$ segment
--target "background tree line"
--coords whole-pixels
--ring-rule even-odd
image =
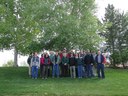
[[[109,4],[105,10],[105,16],[103,20],[103,24],[106,25],[107,25],[105,30],[101,33],[104,38],[105,36],[106,41],[108,46],[107,46],[112,54],[111,56],[112,60],[111,59],[113,67],[116,67],[117,64],[122,64],[124,68],[125,68],[128,61],[128,13],[122,12],[118,9],[114,9],[116,8],[114,6]]]

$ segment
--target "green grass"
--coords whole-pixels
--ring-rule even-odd
[[[117,69],[106,69],[106,78],[102,80],[97,79],[99,78],[87,79],[84,78],[82,79],[61,78],[58,79],[56,77],[55,79],[49,78],[46,80],[39,79],[35,80],[29,78],[27,72],[28,74],[27,68],[20,67],[18,68],[0,68],[0,96],[41,96],[117,96],[128,95],[128,72],[127,70]]]

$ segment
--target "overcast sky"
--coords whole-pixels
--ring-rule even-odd
[[[124,11],[124,12],[128,11],[128,0],[95,0],[97,5],[98,5],[97,14],[97,15],[99,18],[100,19],[104,17],[105,10],[105,6],[106,8],[108,4],[113,4],[116,9],[120,9],[120,11]]]
[[[113,4],[114,5],[116,9],[120,9],[121,11],[125,11],[125,13],[128,9],[128,0],[96,0],[97,7],[98,7],[97,11],[97,15],[100,20],[102,20],[100,19],[104,17],[105,10],[105,6],[106,8],[108,4]],[[5,63],[9,60],[13,59],[13,51],[3,51],[5,52],[0,52],[0,66],[4,63]],[[19,62],[23,63],[26,62],[26,57],[18,56]]]

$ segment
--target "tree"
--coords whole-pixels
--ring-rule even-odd
[[[106,41],[109,46],[110,47],[113,59],[113,62],[114,68],[118,62],[119,64],[122,63],[123,65],[123,67],[125,67],[124,65],[124,61],[123,56],[126,54],[122,53],[125,49],[126,51],[127,42],[127,38],[126,40],[127,36],[126,36],[128,29],[127,30],[128,24],[128,15],[123,12],[121,12],[118,10],[114,8],[114,6],[109,4],[107,8],[106,9],[105,17],[103,21],[104,23],[108,23],[112,25],[111,26],[107,26],[107,29],[105,33],[104,34],[105,37],[107,41]],[[116,58],[119,57],[118,59]]]
[[[22,52],[23,54],[22,50],[30,43],[31,43],[31,39],[34,38],[35,38],[35,34],[38,33],[37,26],[36,28],[37,23],[34,21],[33,21],[32,17],[27,17],[29,13],[26,14],[26,12],[24,8],[25,6],[22,4],[24,3],[23,0],[1,0],[1,6],[3,7],[0,7],[2,9],[1,13],[2,13],[0,17],[1,18],[0,23],[3,23],[0,26],[0,32],[1,30],[0,37],[0,42],[1,48],[4,48],[9,49],[14,48],[14,66],[18,66],[17,61],[17,59],[18,53]]]
[[[41,44],[43,48],[48,49],[61,49],[65,47],[66,47],[69,49],[77,47],[80,48],[85,48],[87,49],[98,45],[99,40],[100,42],[99,35],[96,33],[99,26],[98,25],[98,19],[94,15],[94,11],[95,7],[94,0],[65,0],[67,1],[63,0],[53,1],[47,0],[47,2],[44,1],[40,2],[40,4],[45,3],[46,6],[43,7],[42,10],[38,11],[40,13],[36,13],[38,14],[38,19],[35,19],[40,23],[42,30],[42,31],[40,34],[40,38],[37,39],[40,41],[40,46]]]

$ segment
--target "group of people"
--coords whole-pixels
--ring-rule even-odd
[[[45,53],[41,54],[41,57],[38,56],[37,52],[36,52],[28,57],[27,62],[29,65],[29,77],[30,75],[33,79],[37,79],[40,76],[42,79],[46,79],[51,76],[52,76],[52,78],[66,77],[70,76],[72,78],[77,78],[75,77],[82,78],[84,77],[91,78],[95,76],[94,72],[93,67],[95,67],[98,78],[104,79],[105,77],[104,71],[104,67],[105,57],[100,53],[102,52],[98,51],[97,54],[93,52],[92,54],[89,50],[85,52],[81,52],[75,53],[72,51],[68,53],[67,54],[66,50],[64,50],[60,52],[56,51],[57,52],[50,51],[48,55],[48,53]],[[40,70],[40,75],[38,74],[39,68]]]

